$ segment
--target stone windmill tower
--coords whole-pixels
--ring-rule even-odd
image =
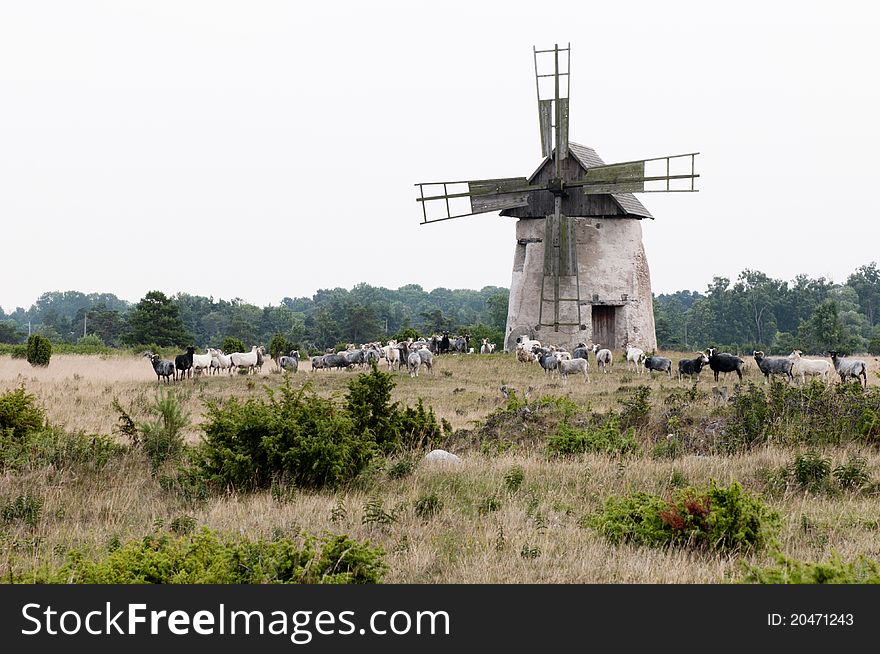
[[[533,49],[543,161],[531,176],[455,182],[418,182],[423,212],[423,224],[487,212],[518,218],[504,350],[513,350],[518,336],[525,335],[553,344],[571,346],[582,340],[613,349],[630,343],[651,351],[656,345],[650,275],[642,240],[641,219],[652,217],[633,192],[694,192],[696,152],[606,165],[593,149],[568,141],[570,47],[551,50]],[[552,56],[552,71],[542,73],[540,65]]]

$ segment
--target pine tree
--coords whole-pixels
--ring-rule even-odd
[[[192,336],[188,334],[180,317],[178,307],[163,293],[159,291],[150,291],[132,308],[128,317],[129,331],[123,339],[127,344],[134,345],[153,344],[161,346],[173,346],[184,347],[192,343]]]

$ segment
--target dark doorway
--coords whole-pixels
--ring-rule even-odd
[[[617,348],[615,336],[615,329],[616,307],[612,306],[593,305],[592,310],[592,340],[594,344],[598,344],[603,348],[607,348],[612,350]]]

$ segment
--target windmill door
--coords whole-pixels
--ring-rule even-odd
[[[609,306],[594,305],[592,308],[592,340],[594,344],[600,344],[602,348],[615,349],[617,345],[615,337],[615,325],[616,311],[617,307]]]

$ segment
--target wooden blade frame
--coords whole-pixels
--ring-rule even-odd
[[[677,155],[625,162],[593,167],[588,169],[583,179],[566,183],[567,187],[582,186],[584,194],[634,193],[679,192],[699,192],[695,187],[695,181],[700,175],[695,173],[695,157],[700,153],[689,153]],[[665,161],[665,174],[647,175],[647,163],[656,161]],[[689,164],[690,172],[681,174],[670,174],[672,162]],[[688,188],[672,188],[673,180],[691,180]],[[645,188],[646,183],[661,182],[660,188]]]
[[[423,213],[423,224],[437,222],[482,213],[499,211],[509,208],[528,206],[528,193],[547,189],[545,185],[530,185],[527,178],[522,177],[481,180],[417,183],[421,194],[415,201],[422,203]],[[454,213],[449,200],[468,198],[470,205],[470,212]],[[432,207],[440,206],[442,213],[440,218],[429,218],[427,208],[430,203]],[[449,186],[467,185],[467,192],[450,192]]]
[[[557,43],[553,49],[541,50],[533,49],[541,142],[541,152],[543,157],[550,157],[555,147],[558,151],[557,164],[557,177],[561,176],[561,166],[559,162],[568,156],[568,137],[570,82],[570,42],[566,48],[559,48]],[[538,55],[553,53],[554,59],[554,73],[539,73],[538,64]],[[540,78],[554,78],[554,94],[552,98],[541,98]],[[559,61],[559,53],[565,53],[566,59],[566,65],[565,72],[560,72]],[[560,77],[565,77],[565,90],[561,88]]]

